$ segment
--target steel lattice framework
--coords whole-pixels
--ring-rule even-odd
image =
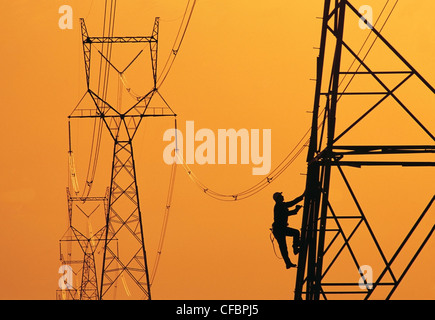
[[[295,290],[295,299],[315,300],[336,297],[363,296],[366,300],[380,287],[389,288],[385,299],[389,299],[433,233],[435,226],[431,228],[414,253],[410,261],[399,275],[392,270],[392,265],[414,232],[433,205],[435,195],[431,198],[404,239],[392,256],[388,259],[352,186],[344,169],[346,167],[360,168],[364,166],[379,166],[383,168],[391,166],[414,167],[435,167],[435,162],[428,157],[435,152],[435,135],[411,110],[396,94],[397,90],[412,79],[424,87],[430,95],[435,94],[435,90],[423,77],[351,3],[346,0],[325,0],[322,24],[321,40],[317,62],[317,72],[311,136],[307,159],[308,165],[305,200],[301,232],[302,247],[299,256]],[[393,102],[407,114],[431,143],[422,145],[341,145],[342,138],[350,132],[387,99]],[[394,70],[378,70],[373,67],[349,44],[352,38],[346,38],[345,27],[345,16],[352,19],[364,21],[379,43],[400,62],[401,68]],[[372,283],[368,283],[361,268],[357,250],[352,244],[353,236],[363,228],[368,236],[367,241],[372,242],[375,248],[373,254],[381,257],[383,268]],[[343,131],[337,135],[336,128],[336,116],[342,109],[337,107],[343,103],[340,99],[345,96],[378,97],[377,101]],[[337,212],[330,198],[330,186],[333,178],[341,180],[352,200],[355,212],[349,213]],[[350,92],[341,89],[339,85],[344,75],[371,77],[382,89],[378,91],[363,89]],[[354,275],[350,280],[343,275],[339,281],[327,282],[326,277],[335,266],[337,259],[346,252],[350,256],[355,268]],[[360,66],[356,71],[344,70],[342,63],[343,53],[350,54]],[[401,77],[399,83],[392,86],[383,81],[382,75],[393,75]],[[348,232],[341,226],[347,221],[354,221],[354,227]],[[332,60],[327,53],[327,41],[332,42]],[[342,244],[334,254],[331,249],[340,239]],[[362,279],[366,289],[360,289],[356,275]],[[408,157],[419,155],[417,160]],[[379,119],[384,122],[389,119]]]
[[[67,188],[68,214],[68,227],[59,244],[61,265],[70,266],[73,273],[73,282],[75,276],[75,282],[68,284],[72,287],[65,290],[57,290],[57,300],[97,300],[99,296],[96,252],[101,249],[106,232],[106,228],[103,223],[108,207],[108,189],[104,197],[79,197],[71,195],[69,188]],[[94,233],[92,229],[91,219],[98,224],[98,230]]]
[[[68,119],[80,118],[90,118],[101,119],[114,142],[113,151],[112,166],[105,225],[103,239],[103,256],[101,281],[98,295],[98,299],[111,298],[108,293],[115,292],[118,283],[123,283],[129,296],[131,291],[135,291],[134,296],[151,300],[150,283],[144,239],[142,214],[140,206],[135,162],[133,148],[133,139],[143,119],[147,117],[159,117],[176,116],[169,107],[150,107],[150,102],[155,95],[161,96],[157,88],[157,65],[159,18],[156,17],[151,36],[113,36],[93,37],[89,36],[85,21],[81,19],[81,28],[87,90],[86,95],[91,98],[94,106],[85,108],[75,108]],[[135,103],[122,112],[97,94],[92,87],[91,61],[92,57],[91,53],[94,44],[128,45],[134,43],[148,43],[151,59],[153,87],[146,95],[137,98]],[[110,58],[106,57],[99,51],[103,59],[121,75],[123,74],[111,63]],[[130,67],[141,52],[124,70]],[[130,286],[126,286],[126,278],[129,279]],[[92,270],[92,263],[88,269]]]

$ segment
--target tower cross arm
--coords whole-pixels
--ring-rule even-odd
[[[98,113],[81,113],[77,112],[68,116],[69,119],[80,118],[121,118],[121,116],[119,115],[106,115]],[[159,114],[153,113],[155,114],[142,114],[124,115],[124,118],[135,118],[154,117],[174,117],[177,115],[173,113],[165,113]]]
[[[84,41],[87,43],[148,43],[157,42],[157,41],[154,37],[150,36],[115,36],[113,37],[87,37]]]

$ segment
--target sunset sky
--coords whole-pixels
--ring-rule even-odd
[[[86,91],[86,84],[79,18],[85,18],[90,36],[101,36],[104,0],[16,0],[0,2],[0,88],[2,157],[0,161],[0,257],[0,299],[55,299],[59,276],[59,241],[68,226],[66,188],[68,184],[68,116]],[[247,129],[252,140],[252,129],[271,129],[271,171],[275,168],[298,143],[310,128],[315,86],[316,68],[324,1],[198,0],[180,50],[160,92],[177,115],[177,127],[183,134],[186,148],[186,131],[190,121],[194,121],[194,130],[207,129],[218,137],[219,129]],[[210,197],[191,180],[182,166],[178,165],[166,236],[155,280],[151,288],[153,299],[293,299],[297,269],[286,270],[283,261],[275,256],[269,236],[269,229],[273,221],[273,193],[280,190],[288,201],[305,192],[306,148],[279,178],[257,194],[239,201],[220,201]],[[434,194],[435,168],[343,168],[387,257],[391,256]],[[171,169],[164,161],[163,152],[170,142],[162,139],[166,130],[174,128],[174,118],[145,118],[134,140],[134,144],[146,248],[150,269],[154,265],[164,214]],[[399,0],[382,32],[388,41],[435,87],[434,1]],[[114,35],[150,35],[155,17],[160,17],[159,50],[159,72],[170,54],[188,0],[118,1]],[[342,144],[390,144],[433,145],[434,141],[424,133],[400,107],[388,102],[343,138]],[[188,164],[197,177],[209,188],[219,193],[232,195],[249,188],[266,177],[252,174],[253,162],[239,164],[217,164],[218,150],[216,139],[216,164]],[[432,236],[394,295],[395,299],[435,299],[435,240]],[[397,93],[434,135],[435,131],[435,96],[414,78]],[[92,135],[92,121],[74,119],[71,123],[72,143],[80,187],[84,186]],[[103,133],[101,150],[92,195],[102,196],[110,182],[113,142],[106,129]],[[375,102],[377,97],[361,102],[361,98],[345,100],[349,107],[337,110],[337,133],[341,131]],[[331,180],[331,200],[338,210],[346,214],[356,209],[336,171]],[[398,275],[435,221],[435,207],[432,206],[398,264]],[[384,48],[377,41],[366,59],[380,69],[402,67],[384,52]],[[126,74],[133,90],[143,94],[150,89],[151,71],[132,68],[131,74]],[[358,28],[358,19],[349,13],[346,24],[352,44],[359,49],[369,31]],[[362,264],[372,265],[375,279],[380,267],[370,260],[371,245],[362,237],[355,240],[359,244]],[[59,27],[59,8],[68,4],[73,10],[73,28],[64,30]],[[125,67],[143,46],[136,46],[126,53],[114,52],[113,62]],[[360,0],[351,2],[357,8],[363,5],[372,5],[375,20],[387,0]],[[290,226],[300,229],[302,214],[289,218]],[[382,24],[396,1],[391,0],[380,20]],[[337,272],[347,274],[351,267],[344,261]],[[342,61],[346,70],[351,61],[347,55]],[[434,154],[426,154],[424,161],[435,161]],[[124,92],[122,102],[129,106],[128,93]],[[163,106],[162,100],[157,99],[150,105]],[[397,83],[400,79],[389,78],[386,82]],[[111,94],[116,98],[116,80]],[[371,85],[360,80],[365,89]],[[292,261],[297,264],[297,257],[291,254]],[[355,282],[360,278],[356,271]]]

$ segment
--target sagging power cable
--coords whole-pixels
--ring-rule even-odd
[[[154,281],[159,264],[161,256],[167,228],[170,210],[171,210],[172,200],[174,190],[176,173],[176,162],[174,161],[171,168],[169,187],[168,189],[165,207],[162,227],[158,245],[156,257],[153,268],[152,273],[150,277],[150,285],[152,285]]]
[[[311,127],[302,137],[296,145],[274,169],[264,178],[254,185],[240,192],[233,194],[225,194],[217,192],[210,188],[199,179],[185,161],[182,154],[179,153],[177,147],[175,153],[175,154],[179,164],[181,164],[185,170],[188,176],[206,195],[221,201],[236,201],[248,198],[258,193],[268,186],[278,178],[300,155],[309,142],[310,138],[306,139],[311,131]],[[317,127],[318,131],[325,121],[325,120],[322,120]],[[318,114],[319,119],[325,111],[325,109],[324,109]],[[177,132],[177,120],[175,117],[175,132]],[[175,135],[175,142],[177,146],[177,135]]]
[[[95,118],[91,148],[88,167],[86,177],[86,182],[83,191],[82,197],[88,197],[90,193],[95,177],[101,143],[101,139],[103,127],[103,120],[100,118]],[[110,64],[107,62],[111,60],[112,48],[112,43],[105,44],[101,43],[101,50],[107,58],[105,64],[103,62],[103,57],[100,57],[100,61],[98,81],[98,96],[102,96],[103,101],[107,99],[108,87],[110,71]],[[107,24],[107,36],[112,37],[114,33],[117,1],[115,0],[110,0],[110,6],[109,4],[109,0],[105,0],[103,28],[103,36],[106,36],[106,22]]]
[[[181,23],[169,55],[163,68],[162,71],[157,80],[157,88],[161,88],[160,87],[166,79],[166,78],[172,67],[175,59],[178,54],[186,33],[196,4],[196,0],[188,0],[188,1]]]

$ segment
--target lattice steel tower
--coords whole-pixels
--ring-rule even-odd
[[[387,288],[384,298],[389,299],[433,233],[435,226],[431,225],[419,242],[406,266],[398,273],[393,271],[393,265],[402,250],[433,206],[434,196],[424,200],[427,205],[416,211],[422,212],[392,256],[388,257],[368,220],[364,207],[358,199],[358,192],[352,187],[346,171],[367,166],[384,168],[392,166],[434,168],[435,162],[432,155],[435,151],[435,134],[433,130],[433,118],[418,118],[413,112],[414,103],[407,105],[397,93],[406,84],[411,82],[419,86],[433,99],[435,90],[425,79],[387,40],[380,32],[381,28],[369,21],[347,0],[325,0],[319,54],[317,61],[317,72],[311,136],[307,159],[308,165],[305,200],[301,232],[302,247],[299,257],[294,299],[327,299],[333,297],[362,297],[368,300],[378,288]],[[343,140],[369,117],[373,118],[379,116],[372,111],[382,108],[387,102],[411,121],[424,137],[425,144],[350,144],[344,144]],[[376,37],[377,45],[381,46],[387,59],[383,57],[369,63],[367,56],[356,49],[349,23],[358,29],[358,23],[365,24],[368,32]],[[364,231],[366,242],[373,245],[372,256],[378,256],[383,266],[369,282],[359,259],[359,252],[353,241],[357,233]],[[352,211],[340,211],[331,200],[331,182],[340,180],[352,204]],[[339,260],[346,252],[351,262],[348,269],[353,268],[350,278],[346,271],[331,280],[327,280]],[[353,116],[353,120],[337,130],[337,119],[345,112]],[[345,56],[356,62],[357,68],[352,69],[343,63]],[[344,77],[353,77],[354,86],[341,86]],[[394,69],[384,65],[391,59],[396,60]],[[389,122],[390,118],[380,118],[381,127]],[[345,230],[344,223],[354,223],[350,229]],[[395,77],[395,81],[387,81],[386,77]],[[371,80],[376,86],[365,85]],[[424,107],[433,109],[433,103]],[[365,81],[355,81],[364,77]],[[360,192],[365,188],[359,187]]]
[[[92,105],[83,107],[79,104],[70,115],[68,119],[81,118],[90,118],[101,120],[113,141],[113,156],[105,226],[103,240],[103,255],[101,279],[99,285],[99,299],[112,298],[118,284],[123,285],[127,294],[126,298],[140,298],[151,299],[150,283],[143,229],[143,221],[140,205],[136,169],[133,148],[133,140],[143,119],[147,117],[155,117],[176,116],[168,106],[156,108],[149,106],[152,98],[158,95],[164,100],[158,91],[157,84],[157,65],[159,18],[156,19],[150,36],[113,36],[113,29],[112,34],[94,37],[89,35],[84,19],[80,19],[87,88],[85,96],[91,101]],[[128,46],[135,43],[149,45],[153,86],[149,92],[142,96],[136,96],[133,104],[123,110],[105,98],[106,94],[99,95],[93,86],[92,77],[96,78],[91,71],[93,48],[97,50],[97,57],[106,64],[108,68],[114,69],[122,81],[125,81],[124,72],[133,65],[136,60],[142,53],[143,48],[123,70],[117,67],[106,52],[95,47],[97,44],[113,46]],[[129,86],[126,90],[131,94]]]
[[[101,261],[98,261],[98,253],[100,255],[101,245],[106,235],[104,221],[108,208],[108,189],[104,197],[87,197],[73,196],[67,187],[68,215],[68,227],[59,244],[60,256],[61,264],[71,272],[71,279],[66,279],[71,281],[66,288],[57,290],[57,300],[99,300],[99,295],[97,265],[101,266]],[[94,229],[96,225],[98,229]]]

